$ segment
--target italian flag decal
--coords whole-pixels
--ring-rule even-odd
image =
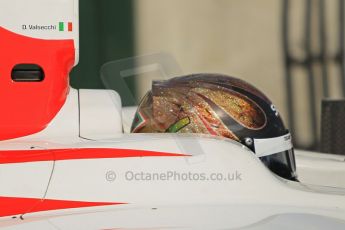
[[[73,23],[71,22],[59,22],[59,31],[61,32],[65,31],[69,31],[69,32],[73,31]]]
[[[131,132],[135,132],[139,130],[145,126],[147,122],[147,120],[141,111],[138,111],[135,115],[134,121],[132,126],[131,128]]]

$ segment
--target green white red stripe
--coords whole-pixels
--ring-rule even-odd
[[[69,31],[69,32],[73,31],[73,23],[71,22],[59,22],[59,31],[63,32],[64,31]]]

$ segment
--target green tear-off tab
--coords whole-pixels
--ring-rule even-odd
[[[188,125],[189,123],[190,125],[190,121],[189,117],[186,117],[178,121],[174,124],[169,127],[166,132],[171,133],[175,133],[177,132]]]

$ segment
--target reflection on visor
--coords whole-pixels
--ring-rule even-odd
[[[263,139],[254,139],[254,145],[255,153],[270,170],[280,176],[292,180],[297,180],[296,168],[295,159],[293,148],[291,140],[291,134],[289,133],[279,137]]]
[[[277,153],[269,156],[265,156],[260,158],[265,165],[273,172],[280,176],[281,177],[292,180],[297,181],[297,177],[295,160],[294,153],[293,149],[291,149],[286,151]]]

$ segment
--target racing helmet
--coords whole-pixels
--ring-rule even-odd
[[[297,180],[295,160],[291,137],[274,105],[266,96],[253,86],[242,80],[229,76],[217,74],[194,74],[163,81],[153,81],[152,88],[144,97],[138,107],[131,129],[132,133],[197,133],[214,135],[232,139],[241,143],[251,149],[270,170],[279,176],[289,180]]]

